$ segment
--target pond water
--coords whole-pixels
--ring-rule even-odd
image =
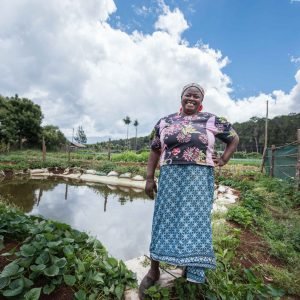
[[[151,232],[152,216],[155,202],[145,196],[144,192],[127,188],[116,187],[97,184],[87,184],[71,182],[67,182],[60,180],[50,180],[24,179],[22,180],[9,180],[0,182],[0,194],[16,205],[22,208],[27,214],[34,215],[40,215],[46,218],[66,223],[79,230],[84,231],[100,240],[107,249],[111,255],[119,259],[127,260],[148,253]]]

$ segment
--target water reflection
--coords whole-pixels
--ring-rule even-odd
[[[37,215],[41,215],[48,218],[66,223],[77,229],[85,231],[99,239],[113,256],[126,260],[143,254],[148,252],[150,238],[153,208],[154,202],[148,199],[144,193],[137,190],[107,186],[96,184],[88,184],[70,182],[66,182],[59,180],[32,180],[29,179],[20,181],[5,181],[0,184],[0,194],[5,196],[11,202],[20,207],[29,214]]]

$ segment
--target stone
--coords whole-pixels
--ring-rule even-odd
[[[86,170],[85,173],[86,174],[96,175],[97,173],[97,171],[96,170],[88,169],[90,170]]]
[[[139,181],[144,181],[144,177],[140,175],[137,175],[133,177],[132,180]]]
[[[219,192],[222,193],[226,192],[226,188],[227,187],[220,185],[218,189]]]
[[[31,175],[32,174],[38,174],[48,172],[48,170],[46,169],[33,169],[29,171]]]
[[[131,178],[132,177],[132,173],[128,172],[122,174],[118,177],[121,178]]]
[[[114,176],[118,177],[119,175],[116,171],[112,171],[108,173],[107,176]]]

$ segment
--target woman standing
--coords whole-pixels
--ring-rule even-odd
[[[158,192],[156,200],[153,219],[151,244],[150,248],[151,266],[149,271],[142,281],[139,288],[139,297],[143,299],[145,290],[154,284],[160,278],[159,264],[160,260],[170,264],[184,267],[187,280],[198,283],[202,283],[206,280],[204,270],[208,268],[212,269],[216,266],[212,243],[211,217],[214,189],[214,166],[225,166],[236,149],[239,139],[231,124],[225,119],[206,112],[202,112],[202,103],[204,96],[204,90],[200,85],[193,83],[185,86],[182,91],[181,98],[181,111],[161,118],[155,126],[148,164],[145,193],[154,200],[154,193],[158,190],[154,178],[155,169],[160,160],[160,172]],[[214,152],[215,137],[227,144],[225,150],[221,157],[215,157]]]

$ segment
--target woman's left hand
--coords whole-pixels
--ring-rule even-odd
[[[212,159],[215,165],[216,166],[220,167],[224,166],[227,162],[222,159],[222,157],[218,157],[216,154],[212,154]]]

